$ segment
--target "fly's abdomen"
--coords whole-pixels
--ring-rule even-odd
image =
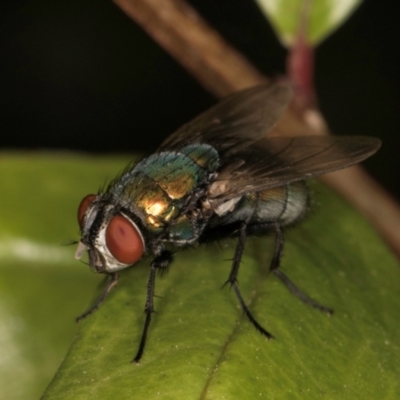
[[[308,191],[305,182],[302,181],[258,192],[252,192],[245,194],[237,204],[234,210],[219,218],[214,225],[226,225],[241,221],[247,221],[249,225],[256,225],[264,223],[277,222],[283,226],[292,224],[301,218],[307,212],[309,198]]]
[[[300,181],[280,187],[268,190],[257,192],[257,197],[255,211],[251,220],[251,222],[278,222],[283,226],[292,224],[301,218],[307,211],[309,199],[308,189],[304,181]]]
[[[307,187],[305,181],[300,181],[275,189],[259,192],[259,196],[255,218],[258,220],[274,221],[278,222],[283,226],[291,224],[302,218],[307,211],[309,196]]]

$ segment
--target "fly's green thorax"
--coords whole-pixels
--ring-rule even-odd
[[[146,229],[151,233],[156,234],[162,230],[168,225],[168,240],[187,241],[194,237],[195,228],[191,220],[182,211],[191,193],[200,186],[207,184],[209,175],[216,170],[219,164],[218,153],[213,147],[206,144],[196,144],[183,147],[180,151],[169,151],[157,153],[141,161],[131,170],[123,175],[110,189],[111,193],[126,207],[132,210],[141,220]]]

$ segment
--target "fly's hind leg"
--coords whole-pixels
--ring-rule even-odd
[[[272,339],[273,337],[269,332],[262,327],[254,317],[247,306],[240,292],[237,281],[237,277],[244,248],[246,238],[247,228],[247,224],[244,222],[242,222],[239,229],[238,234],[238,240],[230,273],[229,277],[225,284],[230,284],[234,291],[238,299],[242,309],[245,314],[249,320],[254,326],[257,330],[269,339]]]
[[[271,227],[274,231],[276,235],[276,238],[274,254],[270,266],[270,271],[274,273],[284,284],[288,289],[288,290],[302,301],[307,304],[317,309],[330,315],[333,315],[333,310],[320,304],[308,296],[299,289],[288,277],[280,268],[280,263],[283,251],[284,240],[282,228],[280,224],[276,223],[271,225]]]
[[[98,299],[95,302],[91,307],[79,316],[76,318],[76,322],[79,322],[98,309],[103,302],[107,297],[111,290],[111,289],[117,285],[118,278],[118,274],[116,273],[111,273],[113,274],[109,274],[109,280],[106,285]]]

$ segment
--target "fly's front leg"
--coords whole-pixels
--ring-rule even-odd
[[[242,222],[239,229],[239,233],[238,240],[235,252],[232,266],[230,274],[228,279],[225,284],[229,283],[233,289],[238,299],[243,311],[249,320],[259,332],[266,336],[268,339],[272,339],[273,337],[270,333],[261,326],[251,313],[244,300],[240,292],[237,281],[237,277],[241,261],[245,243],[247,231],[247,224],[244,222]]]
[[[273,257],[270,266],[270,271],[274,273],[285,285],[289,291],[305,303],[317,309],[330,315],[333,315],[333,310],[318,303],[300,290],[287,276],[280,268],[280,263],[283,251],[284,240],[282,228],[280,224],[276,223],[277,224],[271,224],[271,226],[275,232],[276,236],[275,249]]]
[[[99,307],[107,297],[113,287],[117,285],[118,278],[118,274],[116,273],[111,273],[113,274],[109,274],[109,280],[98,299],[95,302],[89,309],[82,314],[76,318],[76,322],[79,322],[98,309]]]
[[[145,313],[146,317],[144,326],[138,351],[132,362],[139,362],[143,354],[146,342],[148,329],[151,321],[152,313],[154,313],[154,306],[153,302],[155,285],[155,278],[157,269],[165,269],[169,266],[172,261],[172,254],[168,251],[163,251],[160,256],[156,257],[151,263],[150,269],[150,273],[147,286],[147,293],[145,307]]]

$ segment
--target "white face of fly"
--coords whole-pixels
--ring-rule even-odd
[[[128,216],[120,213],[115,213],[115,209],[113,205],[109,204],[105,204],[98,200],[99,198],[93,195],[88,195],[81,203],[78,213],[78,217],[81,228],[81,237],[75,255],[75,259],[80,259],[85,251],[88,251],[89,257],[89,264],[92,270],[101,273],[113,273],[129,267],[140,259],[144,252],[144,240],[138,227]]]

